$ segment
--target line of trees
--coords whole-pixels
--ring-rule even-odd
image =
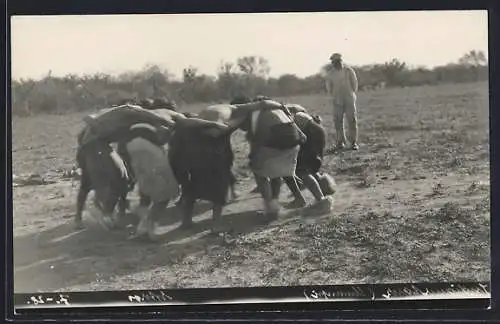
[[[196,67],[190,66],[183,69],[182,80],[175,80],[170,72],[157,65],[148,65],[139,71],[129,72],[114,76],[100,73],[81,76],[70,74],[63,77],[53,77],[50,72],[42,80],[12,80],[12,110],[14,115],[23,116],[45,113],[63,113],[108,107],[124,99],[141,99],[155,97],[168,97],[181,104],[199,102],[210,103],[226,101],[237,95],[253,96],[257,94],[280,97],[317,94],[324,92],[323,75],[330,65],[321,66],[319,73],[301,79],[293,74],[286,74],[277,78],[269,77],[270,65],[266,58],[255,56],[244,56],[233,62],[221,62],[215,76],[200,74]],[[457,62],[431,69],[423,67],[411,67],[407,63],[394,59],[386,63],[360,66],[353,66],[359,79],[360,91],[371,91],[375,89],[387,87],[404,87],[445,83],[475,82],[488,80],[488,62],[483,52],[472,50],[461,57]]]

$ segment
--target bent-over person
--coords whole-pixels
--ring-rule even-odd
[[[267,220],[271,221],[277,218],[280,208],[278,201],[281,188],[281,178],[290,177],[294,178],[298,154],[300,147],[299,145],[305,141],[305,136],[293,121],[291,117],[280,103],[270,100],[264,100],[246,105],[259,105],[263,107],[267,107],[272,109],[259,110],[252,112],[246,122],[248,124],[242,127],[244,130],[248,130],[248,139],[250,143],[250,167],[253,172],[260,192],[264,200],[265,215]]]
[[[155,224],[165,210],[171,200],[179,196],[180,192],[180,188],[171,167],[168,157],[168,149],[164,148],[170,136],[170,131],[161,128],[157,128],[147,124],[136,124],[131,127],[129,132],[124,137],[122,143],[125,146],[134,175],[139,189],[140,201],[138,212],[140,219],[135,235],[139,237],[147,235],[151,241],[155,239]]]
[[[326,134],[324,129],[317,119],[310,115],[304,112],[297,112],[294,116],[294,121],[306,136],[306,141],[300,147],[297,161],[296,174],[303,182],[305,186],[309,189],[316,199],[316,204],[313,206],[323,211],[331,211],[331,202],[325,195],[322,190],[318,181],[317,175],[322,165],[323,161],[324,151],[326,143]]]

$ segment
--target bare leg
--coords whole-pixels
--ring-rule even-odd
[[[270,180],[266,178],[255,175],[255,178],[262,196],[264,201],[265,216],[268,220],[272,220],[277,218],[279,210],[279,207],[276,202],[273,198],[273,192]],[[274,186],[277,187],[276,181]],[[274,193],[276,195],[276,188]]]
[[[77,202],[75,218],[75,229],[79,230],[84,228],[82,220],[82,214],[88,194],[90,191],[90,187],[87,180],[86,181],[82,174],[82,176],[80,184],[80,186],[77,198]]]
[[[183,197],[185,196],[181,193],[180,197],[178,199],[175,203],[177,206],[182,206],[183,202]]]
[[[139,206],[135,209],[134,213],[137,218],[138,218],[139,222],[136,227],[136,233],[139,226],[147,216],[149,212],[149,208],[151,204],[151,200],[149,196],[146,195],[139,190]],[[142,223],[141,227],[142,226],[144,227],[145,223]],[[140,230],[144,231],[143,229]]]
[[[238,197],[238,195],[236,191],[236,184],[237,180],[236,177],[232,171],[231,173],[230,184],[231,196],[231,200],[236,200]]]
[[[303,179],[301,179],[297,176],[295,174],[294,178],[300,190],[302,190],[304,188],[304,184],[302,180]]]
[[[303,179],[305,184],[314,196],[316,200],[316,204],[312,206],[315,210],[322,213],[331,211],[332,205],[332,201],[326,198],[321,188],[317,179],[317,175],[315,175],[308,173],[310,174],[301,174],[302,179]]]
[[[148,238],[153,241],[156,239],[155,228],[156,230],[156,224],[168,205],[169,201],[170,200],[167,200],[162,202],[154,203],[153,204],[148,215],[147,224],[147,230]]]
[[[193,217],[194,205],[196,199],[192,198],[190,194],[185,196],[183,194],[183,201],[180,207],[181,207],[182,213],[182,221],[181,228],[186,229],[191,228],[193,224],[192,217]]]
[[[223,206],[222,204],[214,203],[212,209],[213,224],[211,230],[211,232],[215,234],[220,232],[221,230],[221,218],[222,214]]]
[[[124,218],[128,204],[127,197],[128,192],[124,191],[121,195],[118,202],[118,212],[114,218],[114,227],[117,228],[123,228],[125,224],[124,223]]]
[[[231,185],[230,188],[231,195],[230,200],[236,200],[238,198],[238,194],[236,190],[234,185]]]
[[[302,196],[302,190],[305,188],[302,179],[295,175],[294,178],[301,193]],[[288,188],[290,189],[291,193],[289,196],[291,198],[297,198],[298,195],[295,193],[294,192],[295,189],[292,190],[293,186],[293,185],[288,183],[286,178],[282,178],[284,179],[286,183]],[[290,181],[289,179],[288,181]]]
[[[264,201],[264,207],[267,212],[268,203],[272,198],[272,192],[270,183],[268,179],[266,178],[255,175],[255,179],[257,184],[258,189]]]
[[[259,188],[259,186],[255,177],[256,177],[254,174],[254,178],[256,183],[256,187],[249,192],[252,193],[260,193]]]
[[[270,180],[271,190],[271,197],[276,200],[279,199],[281,188],[282,182],[281,178],[274,178]]]
[[[294,197],[294,201],[287,205],[288,208],[300,208],[305,206],[306,205],[306,201],[299,188],[295,177],[286,177],[284,179],[288,187],[292,193]]]
[[[317,201],[320,201],[325,198],[325,197],[318,182],[315,177],[311,174],[304,174],[300,176],[303,179],[304,183],[314,196]]]
[[[121,193],[117,191],[112,188],[109,188],[106,193],[104,200],[103,209],[103,219],[109,229],[113,229],[115,225],[115,218],[113,215],[117,206],[121,197],[122,193]]]

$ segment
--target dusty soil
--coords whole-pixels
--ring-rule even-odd
[[[361,93],[359,99],[360,151],[327,156],[323,169],[335,177],[338,185],[333,212],[327,215],[311,215],[302,211],[285,211],[278,221],[264,226],[254,212],[262,207],[260,197],[248,192],[255,186],[246,165],[247,146],[239,132],[233,137],[240,198],[224,209],[225,224],[233,231],[229,240],[207,236],[210,225],[210,204],[198,202],[195,228],[189,231],[178,230],[179,220],[174,207],[169,208],[159,229],[162,240],[158,243],[144,243],[126,240],[127,230],[111,232],[103,231],[90,216],[84,214],[85,230],[75,231],[72,224],[78,184],[62,175],[74,165],[76,135],[80,128],[82,114],[13,119],[13,174],[19,177],[33,172],[47,181],[37,185],[21,185],[13,187],[13,203],[15,292],[147,289],[190,287],[259,286],[328,284],[489,280],[490,273],[488,87],[486,83],[381,90]],[[287,99],[322,115],[329,133],[333,136],[332,115],[327,97],[305,96]],[[284,188],[281,201],[290,200],[288,190]],[[200,105],[182,109],[196,111]],[[306,191],[308,201],[314,200]],[[131,196],[134,205],[137,197]]]

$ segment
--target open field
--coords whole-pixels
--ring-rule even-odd
[[[231,241],[224,241],[207,235],[210,227],[210,206],[199,202],[195,228],[189,231],[178,231],[179,220],[171,206],[161,227],[163,242],[155,244],[127,241],[125,232],[105,232],[84,213],[85,230],[75,231],[72,226],[78,184],[60,175],[73,166],[76,144],[76,135],[82,125],[81,114],[13,119],[13,174],[38,173],[49,181],[44,185],[13,187],[15,292],[144,289],[192,287],[258,286],[366,283],[458,281],[489,280],[490,272],[488,93],[487,82],[368,91],[359,94],[360,151],[326,156],[324,170],[334,175],[338,185],[333,212],[327,215],[305,217],[301,212],[284,212],[278,221],[268,225],[261,225],[254,212],[262,206],[259,196],[248,193],[255,185],[246,164],[247,146],[240,132],[233,138],[240,198],[226,207],[223,218],[233,230]],[[328,99],[320,95],[287,99],[321,115],[332,139],[334,129]],[[181,108],[190,111],[201,109],[199,105]],[[281,200],[288,201],[289,192],[285,188]],[[308,201],[313,197],[307,192]]]

